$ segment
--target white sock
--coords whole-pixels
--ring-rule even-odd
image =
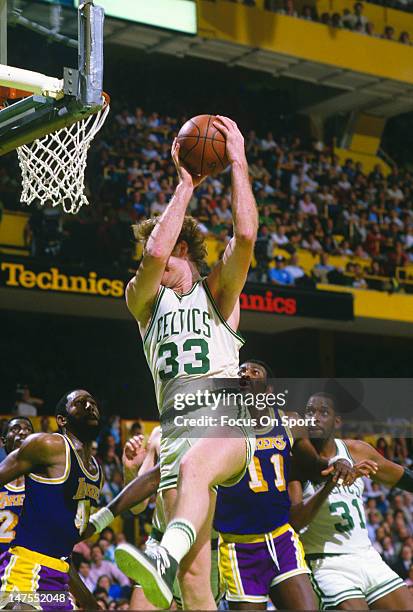
[[[161,542],[161,544],[175,560],[179,563],[186,554],[187,554],[194,543],[196,538],[196,531],[191,522],[185,519],[176,518],[169,523]]]

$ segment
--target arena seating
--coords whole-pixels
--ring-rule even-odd
[[[413,223],[412,200],[413,176],[409,171],[393,167],[386,176],[386,163],[366,175],[361,163],[348,159],[341,163],[334,151],[321,142],[306,141],[298,136],[274,135],[270,132],[257,135],[252,129],[245,137],[252,185],[260,211],[260,228],[250,280],[268,282],[277,263],[274,257],[284,257],[277,267],[284,268],[295,253],[294,264],[303,270],[285,283],[272,279],[277,284],[302,285],[303,281],[319,282],[391,291],[413,292]],[[34,256],[51,256],[84,264],[99,262],[100,266],[135,265],[140,252],[133,243],[130,224],[162,212],[175,187],[175,172],[169,153],[170,143],[185,118],[175,119],[137,109],[113,110],[111,119],[90,153],[88,180],[91,204],[76,216],[63,216],[58,208],[32,210],[24,231],[25,244]],[[225,173],[215,178],[210,178],[195,192],[189,211],[198,218],[208,241],[208,266],[212,265],[220,255],[231,235],[229,175]],[[7,209],[22,210],[18,200],[18,170],[11,156],[1,171],[0,197]],[[20,214],[17,220],[21,228],[22,220]]]

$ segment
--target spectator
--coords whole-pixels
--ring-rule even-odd
[[[316,205],[312,202],[311,197],[309,193],[305,193],[302,199],[299,203],[299,210],[304,213],[310,215],[317,215],[318,213]]]
[[[280,286],[290,285],[294,284],[294,280],[292,276],[285,269],[285,259],[281,256],[274,257],[275,267],[270,269],[268,275],[270,282],[275,285],[282,285]]]
[[[390,567],[394,567],[397,558],[391,538],[387,536],[382,540],[382,545],[383,551],[381,555],[383,559]],[[373,539],[374,541],[374,534]]]
[[[15,407],[14,413],[18,416],[23,416],[32,417],[37,415],[37,407],[41,407],[44,403],[42,399],[31,396],[30,389],[26,384],[22,386],[18,386],[16,392],[17,397]]]
[[[288,244],[289,242],[288,236],[286,234],[286,230],[285,226],[281,225],[279,226],[278,226],[277,230],[271,234],[271,238],[273,242],[277,247],[281,248]]]
[[[301,279],[305,278],[305,273],[303,269],[298,262],[298,257],[295,252],[291,257],[288,263],[285,268],[285,271],[290,275],[293,280],[293,284],[295,284]]]
[[[313,13],[313,8],[309,5],[303,5],[301,13],[301,18],[310,21],[316,21],[316,20]]]
[[[231,210],[229,206],[229,202],[227,198],[223,197],[220,202],[218,206],[216,207],[215,212],[218,217],[220,223],[227,226],[232,226],[232,214]]]
[[[311,251],[313,254],[321,252],[323,249],[321,244],[315,237],[313,233],[309,233],[307,237],[302,242],[302,247],[306,249]]]
[[[356,264],[354,268],[354,279],[352,285],[352,286],[357,289],[366,289],[367,287],[367,283],[364,277],[364,271],[361,265],[360,264]]]
[[[313,273],[318,282],[328,283],[328,273],[334,270],[334,266],[328,263],[328,254],[321,251],[319,258],[319,262],[315,265],[313,269]]]
[[[362,2],[355,2],[353,9],[353,13],[347,16],[345,22],[347,27],[351,29],[356,29],[356,25],[361,25],[363,30],[368,22],[367,18],[363,14],[364,8]]]
[[[118,582],[122,586],[129,586],[129,580],[118,568],[116,564],[103,559],[103,553],[101,548],[98,544],[92,545],[91,556],[92,561],[89,574],[89,578],[92,583],[96,585],[100,577],[106,574],[110,580]]]
[[[297,12],[294,7],[294,3],[293,0],[284,0],[283,7],[284,8],[277,11],[280,14],[289,16],[293,17],[297,17],[298,16]]]
[[[411,45],[409,32],[405,31],[402,31],[400,34],[399,38],[399,42],[406,45]]]
[[[404,580],[408,578],[409,572],[412,565],[412,550],[410,546],[404,545],[401,552],[399,559],[394,563],[393,568],[396,573]]]
[[[95,588],[95,583],[91,580],[90,576],[90,572],[91,566],[90,561],[84,559],[80,561],[78,570],[79,576],[82,581],[90,592],[93,592]]]
[[[266,225],[262,225],[259,229],[254,249],[254,253],[257,264],[257,273],[261,281],[264,276],[266,279],[268,264],[272,257],[273,243],[270,238],[268,227]]]
[[[391,26],[386,26],[383,33],[382,38],[387,40],[394,41],[394,28]]]
[[[163,192],[159,192],[156,197],[156,199],[152,203],[150,207],[150,209],[151,217],[155,216],[162,215],[166,208],[168,203],[166,200],[165,194]]]

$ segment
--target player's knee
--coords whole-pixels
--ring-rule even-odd
[[[197,564],[192,564],[189,568],[179,572],[178,576],[181,589],[184,600],[188,603],[190,600],[193,605],[194,599],[198,600],[200,598],[202,601],[210,590],[210,585],[206,579],[201,567],[197,567]]]
[[[179,478],[185,482],[190,481],[197,481],[198,485],[200,481],[205,480],[205,473],[202,473],[202,470],[199,469],[199,464],[192,457],[190,453],[189,453],[183,457],[180,463],[179,472]]]

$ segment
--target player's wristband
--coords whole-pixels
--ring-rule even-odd
[[[413,471],[407,468],[404,468],[404,472],[402,476],[395,486],[396,487],[409,492],[413,492]]]
[[[97,512],[90,516],[89,522],[95,525],[96,533],[100,533],[104,529],[113,521],[115,517],[109,508],[105,507],[97,511]]]

